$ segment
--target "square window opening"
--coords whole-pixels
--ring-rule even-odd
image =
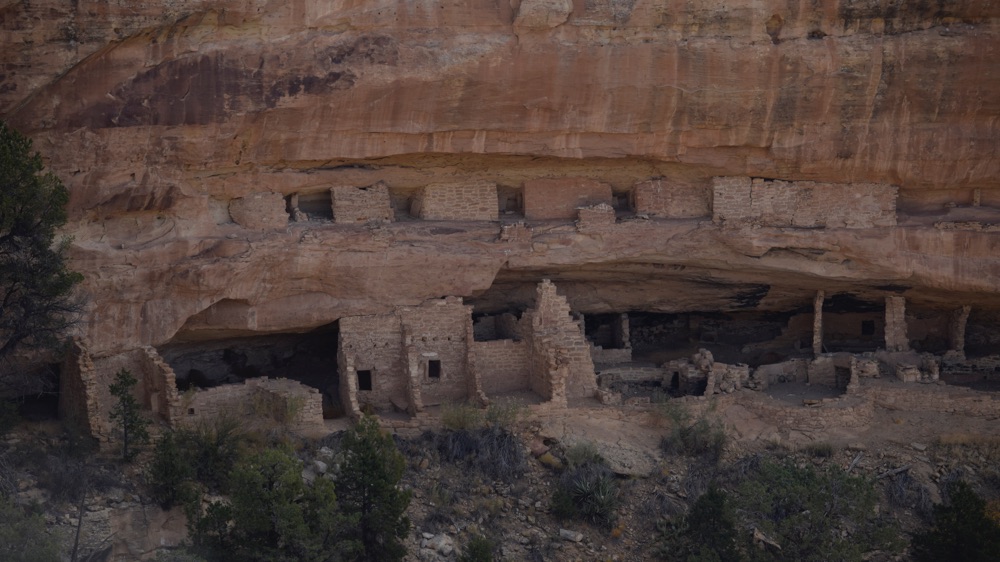
[[[356,373],[357,377],[358,389],[360,391],[372,391],[372,370],[358,370]]]
[[[875,322],[872,320],[863,320],[861,326],[861,334],[865,336],[871,336],[875,334]]]
[[[441,379],[441,360],[429,360],[427,369],[428,377],[434,379]]]

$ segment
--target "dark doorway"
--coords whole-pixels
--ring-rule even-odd
[[[359,370],[355,373],[357,374],[358,390],[361,391],[370,391],[373,389],[372,382],[372,374],[371,370]]]

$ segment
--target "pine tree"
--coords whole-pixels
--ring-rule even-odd
[[[138,453],[138,446],[147,443],[149,439],[148,427],[149,421],[142,415],[141,408],[132,391],[138,381],[128,370],[122,369],[115,375],[115,382],[108,387],[116,401],[111,412],[111,420],[121,432],[122,438],[122,456],[125,461],[132,461]]]
[[[52,173],[42,173],[43,165],[40,154],[31,152],[32,142],[0,120],[0,380],[1,390],[27,392],[38,389],[35,381],[24,378],[24,368],[11,362],[20,350],[55,346],[63,332],[75,319],[79,306],[70,296],[73,287],[83,277],[66,269],[64,258],[67,240],[57,240],[56,230],[66,222],[66,205],[69,199],[68,191]]]
[[[344,513],[358,521],[353,538],[359,542],[362,550],[357,559],[372,562],[385,562],[402,560],[407,551],[400,540],[409,532],[410,522],[404,514],[410,500],[411,492],[400,490],[399,483],[405,468],[405,459],[397,449],[391,435],[383,435],[377,423],[372,417],[365,416],[343,439],[344,460],[337,481],[337,497]]]

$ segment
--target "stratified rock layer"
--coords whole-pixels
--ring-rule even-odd
[[[153,4],[48,1],[13,3],[0,9],[0,115],[31,136],[72,193],[73,266],[85,274],[88,315],[83,329],[97,355],[187,338],[309,329],[348,315],[370,314],[444,295],[465,296],[483,310],[524,307],[537,280],[551,277],[582,312],[783,309],[804,306],[819,288],[880,300],[889,292],[944,309],[969,304],[995,310],[1000,302],[1000,245],[994,224],[1000,207],[1000,65],[1000,6],[984,0],[938,4],[843,0],[808,9],[798,2],[592,2],[557,0],[431,2],[177,1]],[[496,184],[501,199],[529,180],[577,177],[609,184],[617,196],[650,179],[685,190],[709,190],[712,176],[742,176],[841,183],[871,182],[899,186],[897,226],[856,230],[723,227],[703,219],[622,222],[595,230],[538,224],[526,238],[504,241],[498,223],[428,221],[350,227],[316,220],[281,226],[280,210],[256,220],[246,215],[251,202],[328,192],[332,186],[388,185],[397,206],[430,184]]]

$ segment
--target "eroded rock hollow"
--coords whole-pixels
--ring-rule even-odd
[[[494,383],[460,380],[432,392],[426,384],[475,363],[473,324],[483,341],[542,341],[563,329],[546,323],[540,282],[551,279],[601,361],[625,349],[657,362],[688,355],[707,345],[723,360],[758,365],[834,351],[885,351],[984,356],[998,353],[1000,338],[1000,5],[983,0],[938,3],[843,0],[810,7],[798,2],[511,0],[368,2],[174,0],[157,4],[50,0],[12,3],[0,9],[0,115],[28,135],[71,191],[72,267],[85,275],[86,316],[78,331],[99,375],[118,366],[173,361],[177,378],[234,382],[249,373],[281,375],[293,364],[335,363],[353,373],[351,392],[322,388],[352,410],[351,396],[378,391],[380,371],[399,371],[389,393],[371,401],[381,408],[417,409],[412,387],[423,383],[426,401],[488,394]],[[591,361],[537,344],[521,365],[526,388],[539,369],[550,372]],[[394,360],[380,367],[348,352],[346,324],[364,331],[363,345],[385,344]],[[466,346],[436,356],[421,337],[459,338]],[[328,334],[329,350],[296,355],[319,335]],[[166,386],[147,402],[173,409]],[[570,399],[591,383],[570,377]]]

